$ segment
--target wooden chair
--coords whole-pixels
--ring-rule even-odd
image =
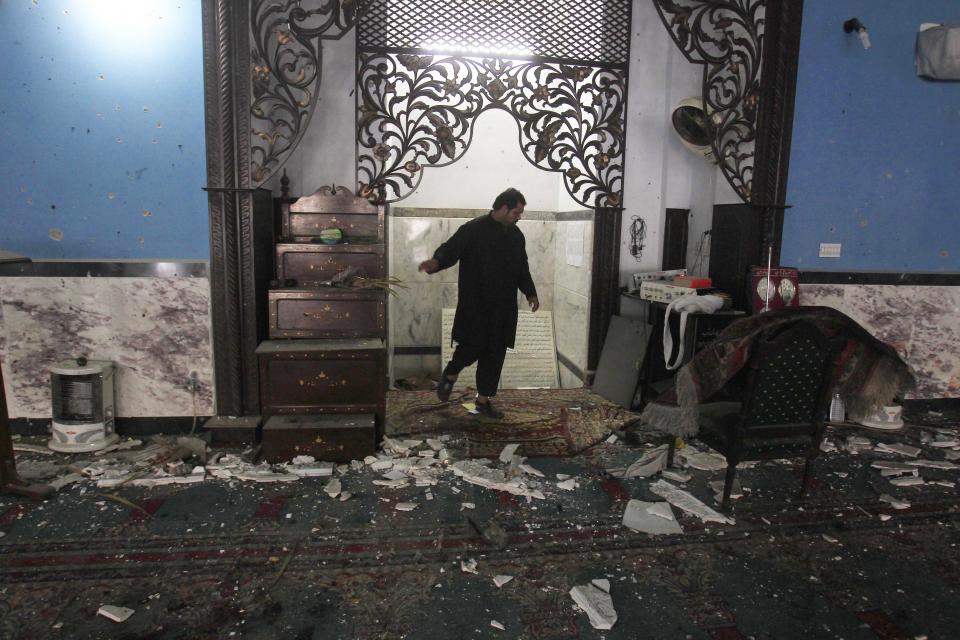
[[[741,402],[708,403],[700,406],[700,431],[698,438],[726,457],[727,467],[721,508],[727,511],[737,464],[742,461],[806,457],[799,497],[803,498],[807,490],[812,461],[819,454],[829,408],[831,384],[837,356],[843,344],[843,339],[828,339],[810,322],[798,321],[760,335],[748,363],[747,378]]]

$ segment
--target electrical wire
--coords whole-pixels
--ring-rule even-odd
[[[193,418],[191,430],[189,435],[192,436],[194,435],[197,424],[198,417],[196,396],[197,392],[197,384],[194,382],[191,386],[192,406],[193,414]]]
[[[694,263],[691,269],[691,273],[698,276],[705,256],[705,246],[707,238],[711,233],[710,228],[701,233],[695,253],[695,258]]]
[[[630,252],[636,261],[640,261],[643,250],[645,246],[644,243],[646,235],[646,222],[638,216],[633,216],[630,227]]]

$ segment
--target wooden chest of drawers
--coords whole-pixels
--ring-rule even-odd
[[[211,445],[216,446],[238,447],[253,444],[259,441],[262,430],[260,416],[215,416],[204,422],[204,430],[211,434]]]
[[[354,267],[367,278],[386,277],[385,208],[340,188],[323,187],[312,195],[281,202],[281,241],[275,245],[277,281],[296,281],[292,287],[269,290],[269,338],[257,348],[260,383],[261,412],[268,421],[262,429],[264,453],[270,461],[288,460],[299,453],[337,462],[368,455],[382,436],[387,388],[386,341],[386,291],[373,289],[336,288],[324,285]],[[331,244],[319,242],[322,231],[340,231],[341,241]]]
[[[260,376],[261,410],[264,416],[283,414],[312,414],[335,413],[348,414],[375,413],[380,425],[385,414],[386,374],[386,347],[381,339],[358,339],[354,340],[270,340],[262,342],[257,349]]]
[[[318,460],[345,463],[351,460],[360,460],[374,452],[376,441],[376,417],[373,413],[351,415],[279,415],[269,418],[263,428],[263,454],[266,461],[273,463],[289,461],[298,455],[310,455]]]
[[[341,230],[344,242],[351,244],[382,244],[384,235],[383,220],[376,215],[351,213],[332,213],[298,212],[290,211],[284,218],[284,223],[282,227],[283,237],[291,241],[310,241],[314,238],[319,237],[323,230],[336,228]]]
[[[354,196],[349,190],[342,188],[334,190],[329,187],[321,187],[318,191],[309,196],[302,197],[294,202],[286,204],[282,209],[281,236],[289,241],[310,240],[319,236],[324,229],[337,228],[342,231],[346,242],[353,244],[357,242],[383,244],[385,237],[385,219],[383,207]]]
[[[327,287],[319,288],[277,289],[269,291],[269,335],[271,339],[284,338],[345,338],[378,337],[386,335],[384,294],[379,291],[355,291]]]
[[[385,277],[386,271],[383,245],[327,245],[315,243],[277,243],[276,248],[276,264],[278,280],[294,279],[298,287],[319,286],[350,267],[362,268],[366,276],[373,278]]]

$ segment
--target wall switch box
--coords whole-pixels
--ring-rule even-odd
[[[839,258],[841,255],[841,243],[820,243],[819,257],[824,258]]]

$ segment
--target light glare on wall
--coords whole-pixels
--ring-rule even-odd
[[[428,41],[424,44],[424,48],[433,51],[454,53],[472,55],[492,55],[504,57],[516,56],[525,57],[532,56],[533,52],[529,49],[523,48],[495,47],[486,47],[468,46],[458,43],[439,40]]]
[[[87,28],[102,46],[135,45],[143,45],[154,39],[164,27],[164,16],[158,8],[159,3],[148,0],[86,0],[75,10],[75,14],[85,19]]]

